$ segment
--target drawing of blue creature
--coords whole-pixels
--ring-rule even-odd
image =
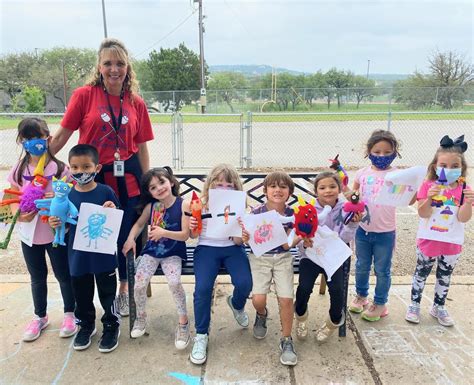
[[[97,213],[90,215],[87,221],[88,225],[80,229],[81,233],[84,237],[89,239],[88,247],[91,247],[91,244],[94,240],[94,248],[96,249],[98,248],[97,243],[100,238],[107,240],[109,236],[113,234],[113,230],[104,226],[108,217],[104,214]]]

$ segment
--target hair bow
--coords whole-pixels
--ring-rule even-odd
[[[440,144],[440,146],[444,148],[457,147],[460,149],[463,154],[467,149],[468,145],[464,140],[464,134],[459,137],[453,140],[447,135],[446,135],[441,139]]]

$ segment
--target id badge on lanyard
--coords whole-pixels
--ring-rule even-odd
[[[122,121],[122,110],[123,98],[124,94],[122,89],[120,97],[120,110],[119,115],[117,121],[109,99],[109,95],[107,91],[104,86],[104,91],[106,94],[114,130],[116,135],[116,150],[114,154],[113,173],[114,177],[125,177],[125,162],[120,159],[119,137],[119,133]]]

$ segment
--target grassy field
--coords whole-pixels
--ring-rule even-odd
[[[253,116],[253,120],[261,122],[293,122],[316,121],[387,121],[389,114],[386,105],[376,104],[364,104],[358,109],[346,110],[343,106],[340,110],[334,105],[328,112],[327,108],[317,111],[290,111],[284,112],[281,116],[278,111],[268,112],[264,115]],[[474,120],[474,106],[470,105],[456,111],[462,114],[456,114],[455,112],[432,109],[428,111],[408,111],[400,105],[392,104],[391,120]],[[195,109],[186,108],[182,111],[183,115],[183,122],[192,123],[218,123],[237,122],[240,120],[240,116],[185,115],[188,114],[195,114]],[[0,116],[0,130],[11,129],[15,129],[20,121],[21,117],[16,117]],[[172,115],[152,114],[151,119],[152,123],[170,124],[172,120]],[[55,125],[60,123],[62,117],[54,116],[46,116],[45,118],[49,125]],[[211,114],[215,113],[210,105],[207,112]],[[229,114],[230,110],[218,112]],[[246,119],[246,112],[243,119]]]

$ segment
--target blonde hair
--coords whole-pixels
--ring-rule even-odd
[[[435,181],[438,179],[437,170],[437,164],[439,155],[444,153],[445,154],[449,153],[459,156],[461,163],[461,175],[466,178],[467,170],[467,163],[464,156],[464,153],[460,151],[457,147],[452,146],[447,148],[445,147],[439,147],[435,154],[433,159],[428,166],[427,177],[428,180]]]
[[[235,190],[242,191],[243,187],[240,177],[236,169],[232,165],[228,164],[218,164],[210,171],[208,176],[203,186],[201,197],[203,204],[207,204],[208,200],[209,193],[209,189],[213,188],[218,180],[222,178],[228,183],[232,183],[235,189]]]
[[[133,100],[134,95],[138,93],[139,85],[131,64],[128,52],[124,44],[120,40],[112,38],[107,38],[102,41],[98,51],[97,64],[93,74],[86,84],[92,86],[103,86],[102,76],[99,70],[101,57],[104,51],[109,51],[114,53],[116,57],[123,61],[127,66],[127,74],[124,81],[123,87],[124,91],[128,91],[130,95],[130,99]]]

